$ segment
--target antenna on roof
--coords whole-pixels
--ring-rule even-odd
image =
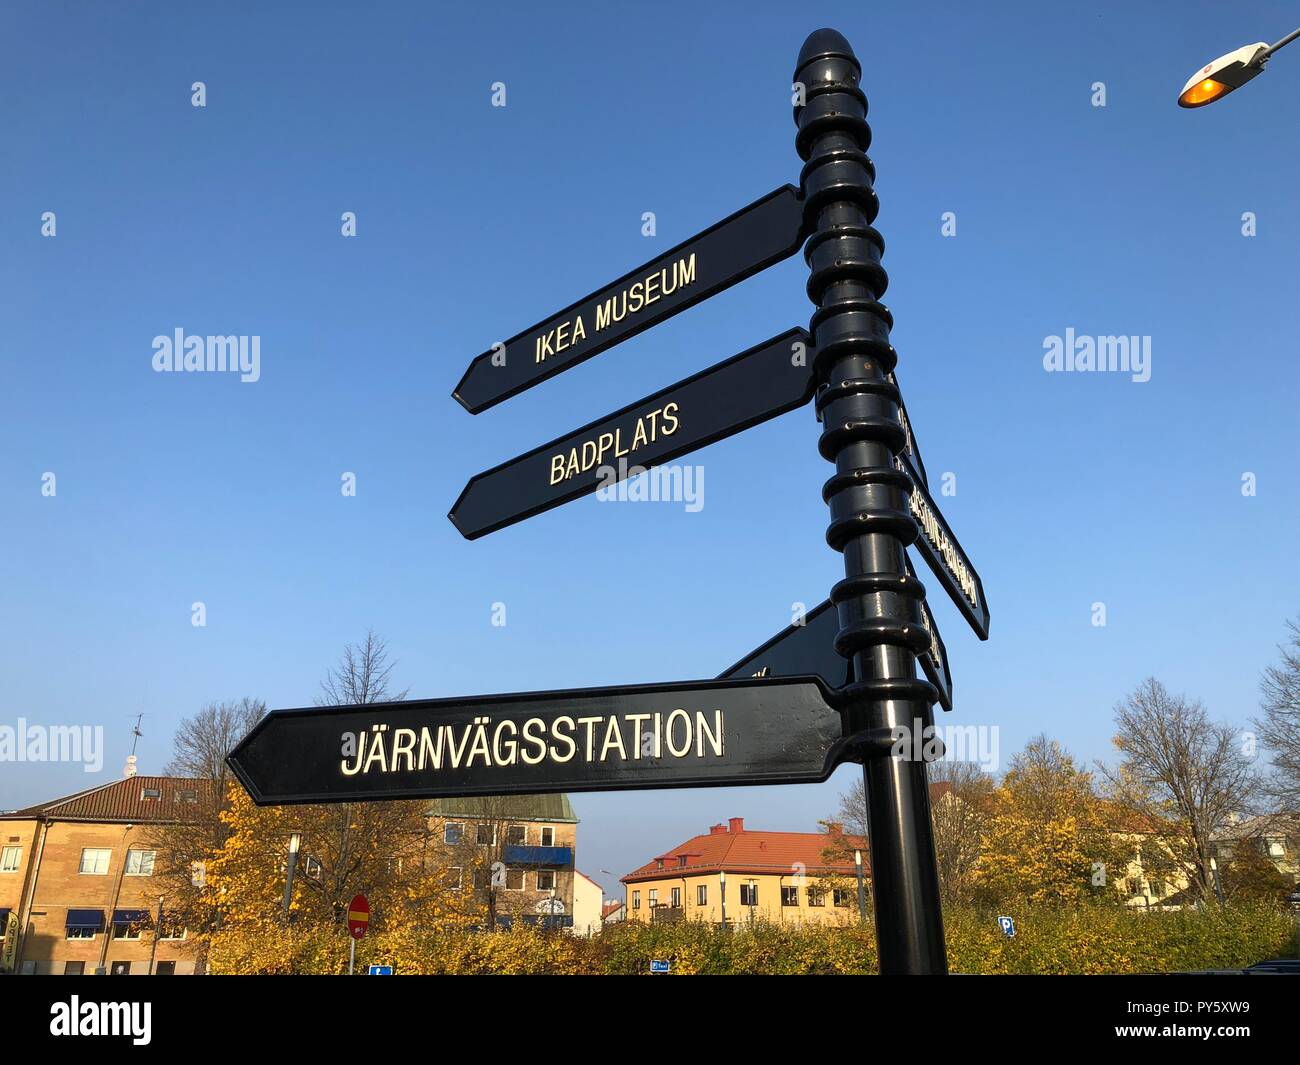
[[[139,714],[132,730],[133,740],[131,754],[127,757],[124,769],[124,778],[129,779],[135,776],[138,772],[136,750],[138,741],[142,736],[141,725],[143,714]]]

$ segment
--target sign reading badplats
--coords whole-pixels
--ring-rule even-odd
[[[809,402],[813,392],[812,355],[806,330],[792,329],[615,413],[470,479],[448,515],[462,535],[473,539],[625,479],[629,475],[669,461]]]
[[[607,349],[795,253],[802,242],[802,201],[796,188],[786,185],[556,314],[474,358],[452,395],[475,414]]]
[[[745,681],[708,681],[273,711],[230,753],[230,765],[258,804],[272,804],[700,785],[811,782],[825,779],[840,759],[842,742],[842,721],[826,685],[813,676]]]

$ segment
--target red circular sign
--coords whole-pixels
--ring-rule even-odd
[[[370,916],[369,902],[363,894],[357,894],[348,905],[347,922],[349,934],[357,940],[365,936],[368,927]]]

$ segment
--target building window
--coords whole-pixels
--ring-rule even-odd
[[[457,866],[448,868],[446,873],[445,882],[447,887],[453,890],[460,890],[463,883],[463,871],[462,867]]]
[[[448,822],[443,825],[443,835],[445,844],[454,846],[462,844],[464,836],[464,823]]]
[[[507,834],[506,841],[508,845],[522,846],[526,844],[527,838],[527,828],[523,825],[510,825],[507,829]]]
[[[794,906],[798,906],[798,889],[794,886],[782,886],[781,891],[781,905],[787,907]],[[746,885],[742,885],[742,904],[745,904],[744,893]]]
[[[322,866],[320,861],[313,856],[307,855],[301,859],[299,867],[299,875],[303,876],[316,880],[320,880],[322,872]]]
[[[1268,855],[1274,858],[1284,858],[1286,853],[1284,841],[1280,840],[1270,840],[1267,845]]]
[[[656,858],[656,869],[661,870],[664,868],[664,858]]]
[[[161,796],[161,789],[150,787],[143,787],[141,796],[142,800],[159,799]]]
[[[543,870],[537,872],[537,887],[539,891],[551,891],[555,890],[556,883],[555,872],[552,870]]]
[[[187,937],[187,929],[180,917],[163,912],[158,939],[166,941],[184,941]]]
[[[65,963],[64,975],[84,975],[85,965],[85,961],[69,961]]]
[[[701,884],[697,886],[696,894],[698,906],[707,906],[707,885]]]
[[[156,963],[154,971],[155,975],[175,975],[175,961],[161,961]]]
[[[540,829],[541,845],[547,847],[555,846],[555,830],[553,826],[544,826]]]
[[[189,803],[197,803],[197,793],[192,790],[182,790],[177,793],[176,798],[178,802]]]
[[[86,848],[82,850],[79,872],[83,874],[103,875],[107,873],[112,850],[105,849]]]
[[[833,890],[833,902],[835,907],[848,907],[852,905],[853,892],[849,889],[837,888]]]
[[[677,887],[673,887],[671,890],[671,906],[675,909],[681,908],[682,901],[681,892],[681,888]]]
[[[69,940],[89,940],[94,938],[97,933],[97,929],[92,926],[69,926],[66,930],[66,938]]]
[[[688,860],[688,855],[680,855],[677,860],[678,866],[681,867],[686,867]]]
[[[650,908],[653,909],[657,906],[657,889],[648,889],[648,903]]]
[[[129,975],[131,964],[129,961],[115,961],[111,963],[110,971],[110,975]]]
[[[808,906],[813,907],[825,907],[825,888],[820,886],[808,886],[807,891]]]
[[[156,852],[152,850],[128,850],[125,874],[129,876],[152,876],[154,872],[154,867]]]
[[[483,824],[481,823],[476,826],[476,840],[477,844],[487,846],[495,845],[496,841],[496,826],[493,824]]]
[[[758,884],[752,883],[742,883],[740,886],[740,904],[743,906],[757,906],[758,902]]]
[[[114,923],[112,935],[114,940],[133,941],[140,939],[142,925],[138,923]]]
[[[632,910],[638,910],[641,908],[641,895],[639,890],[634,890],[632,893]]]
[[[506,868],[505,886],[507,890],[522,891],[524,888],[524,870],[515,868]]]
[[[21,857],[21,848],[17,846],[5,846],[0,852],[0,873],[10,873],[18,871]]]

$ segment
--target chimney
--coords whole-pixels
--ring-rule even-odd
[[[740,833],[744,831],[744,822],[742,817],[733,817],[729,819],[729,831],[732,833]]]
[[[725,825],[721,823],[716,823],[718,824],[710,825],[709,834],[725,834],[727,830]]]

